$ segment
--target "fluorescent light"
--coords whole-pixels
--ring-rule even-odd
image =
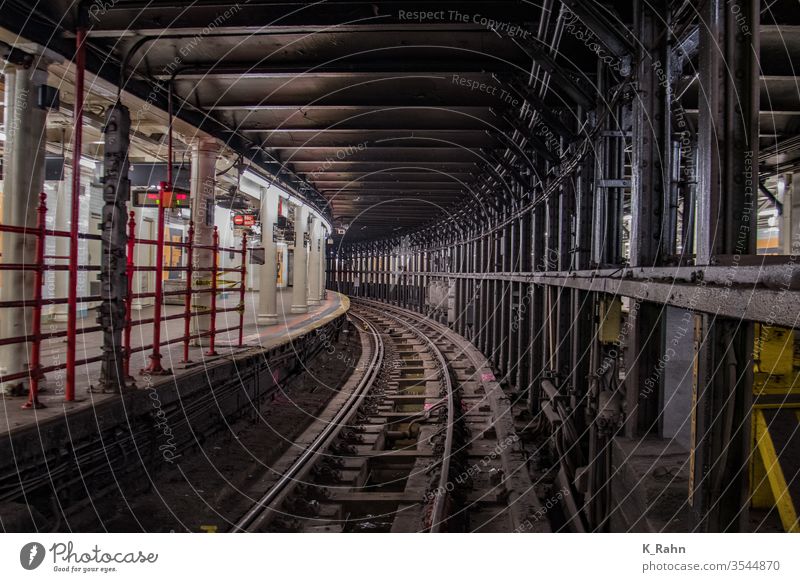
[[[245,169],[243,173],[242,172],[242,177],[256,184],[265,188],[269,188],[271,185],[271,183],[256,173],[249,169]]]
[[[81,166],[85,168],[94,170],[96,166],[96,160],[91,159],[83,156],[81,156],[79,160],[80,167]]]

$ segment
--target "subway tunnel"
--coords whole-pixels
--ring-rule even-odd
[[[4,411],[0,429],[0,523],[9,532],[129,532],[134,531],[620,533],[798,532],[800,499],[800,266],[800,103],[795,66],[800,60],[800,20],[797,2],[745,0],[318,2],[141,0],[31,2],[3,0],[0,18],[3,105],[0,270],[0,374]]]

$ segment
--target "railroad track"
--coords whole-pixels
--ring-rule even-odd
[[[467,515],[468,531],[495,532],[546,532],[551,530],[546,509],[537,494],[528,471],[525,453],[515,431],[512,404],[496,379],[489,361],[472,343],[452,330],[416,312],[379,301],[350,298],[355,306],[367,306],[386,314],[401,318],[427,337],[438,346],[457,380],[464,425],[469,438],[451,451],[453,458],[465,457],[466,470],[450,475],[449,483],[457,483],[466,473],[469,483],[461,507],[450,514],[450,520],[462,513]],[[545,496],[546,487],[539,483],[541,495]]]
[[[384,353],[384,344],[374,324],[352,313],[349,317],[360,322],[359,332],[362,340],[362,355],[359,363],[364,369],[351,393],[347,397],[333,417],[320,431],[316,438],[297,457],[277,481],[245,514],[233,527],[233,531],[257,531],[268,526],[286,498],[302,481],[318,459],[319,455],[325,452],[342,429],[348,425],[374,383],[383,365]]]
[[[350,380],[329,406],[323,419],[314,423],[298,440],[297,447],[275,465],[280,477],[234,526],[233,531],[391,531],[395,532],[486,531],[545,531],[544,522],[531,525],[531,517],[541,508],[529,479],[508,407],[503,405],[502,393],[482,358],[467,341],[444,327],[408,310],[372,301],[354,300],[349,316],[356,322],[362,342],[362,355]]]

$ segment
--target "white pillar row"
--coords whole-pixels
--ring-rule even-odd
[[[319,305],[319,276],[320,278],[319,267],[320,258],[319,243],[320,221],[318,217],[311,215],[309,231],[310,232],[309,251],[308,280],[307,291],[308,305],[314,306]]]
[[[274,325],[278,323],[277,304],[277,257],[276,248],[277,244],[273,237],[273,232],[278,216],[278,201],[279,195],[277,189],[273,188],[261,189],[261,205],[260,212],[262,235],[262,245],[264,249],[264,264],[259,267],[259,296],[258,323],[264,325]]]
[[[295,221],[294,225],[295,233],[295,241],[293,263],[293,284],[291,313],[296,314],[307,313],[308,309],[307,296],[307,267],[308,263],[307,252],[308,250],[305,244],[305,235],[307,227],[308,213],[308,209],[304,206],[295,206]]]
[[[208,138],[200,138],[192,143],[190,195],[192,220],[194,224],[194,245],[211,245],[213,241],[214,218],[215,210],[216,162],[219,151],[219,146],[215,139]],[[193,269],[202,269],[194,272],[192,285],[195,290],[209,288],[212,274],[209,270],[213,264],[213,251],[195,248],[193,252]],[[205,346],[208,342],[208,337],[197,338],[199,334],[207,332],[210,327],[210,315],[200,315],[192,318],[191,334],[194,338],[192,344],[196,346]],[[193,296],[193,310],[210,309],[211,299],[210,293],[200,293]],[[164,276],[157,272],[155,276]]]
[[[47,83],[47,71],[43,69],[26,69],[5,65],[5,96],[4,121],[6,140],[4,145],[3,222],[10,225],[36,227],[40,192],[44,189],[45,130],[46,111],[36,105],[38,88]],[[35,261],[36,237],[4,233],[1,259],[4,263],[31,264]],[[34,277],[33,269],[26,271],[7,271],[2,273],[2,300],[31,299]],[[0,371],[6,375],[27,371],[29,359],[27,342],[0,347]],[[27,335],[26,325],[31,322],[31,308],[23,309],[4,309],[0,317],[3,321],[2,337],[18,337]],[[5,383],[1,389],[7,393],[21,392],[27,387],[24,379]]]

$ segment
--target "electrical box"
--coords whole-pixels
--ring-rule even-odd
[[[42,85],[38,87],[37,100],[37,106],[41,109],[52,111],[57,111],[60,106],[60,99],[59,90],[55,87],[47,85]]]
[[[612,298],[604,298],[600,301],[599,316],[599,325],[598,338],[601,343],[610,344],[616,343],[620,341],[621,330],[622,302],[618,297]]]
[[[793,329],[774,326],[768,326],[756,323],[754,327],[754,378],[753,389],[755,394],[777,394],[800,393],[800,384],[798,380],[800,365],[796,356],[795,333]]]
[[[249,264],[261,265],[265,265],[265,251],[264,247],[255,247],[248,249]]]
[[[791,374],[793,369],[794,335],[793,330],[779,327],[756,324],[756,343],[754,353],[758,372],[776,375],[786,375]]]

